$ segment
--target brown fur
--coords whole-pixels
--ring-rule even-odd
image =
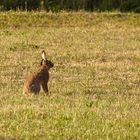
[[[45,93],[49,92],[48,91],[48,87],[49,75],[49,69],[53,67],[54,64],[50,61],[46,59],[46,55],[45,51],[42,51],[42,58],[39,68],[30,76],[29,76],[25,82],[23,89],[23,93],[34,93],[36,94],[40,92],[41,86]],[[44,57],[45,54],[45,59]]]

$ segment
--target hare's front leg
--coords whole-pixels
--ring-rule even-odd
[[[42,85],[42,87],[45,93],[48,93],[48,87],[47,83],[43,82]]]

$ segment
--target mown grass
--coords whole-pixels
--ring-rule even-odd
[[[55,14],[56,13],[32,12],[11,12],[0,13],[0,74],[1,78],[0,85],[0,139],[5,138],[46,140],[44,139],[57,139],[102,140],[125,140],[140,140],[140,51],[140,16],[137,14],[107,13],[63,12]],[[40,62],[40,53],[42,49],[46,50],[48,58],[54,62],[55,66],[50,72],[49,92],[49,96],[44,96],[43,92],[36,96],[28,96],[22,95],[22,88],[25,77],[37,67]]]

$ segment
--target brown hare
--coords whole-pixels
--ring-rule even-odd
[[[47,60],[45,51],[43,49],[42,54],[42,58],[39,68],[30,76],[29,76],[25,82],[23,89],[23,93],[25,94],[29,93],[33,93],[36,94],[40,92],[41,87],[42,85],[42,88],[46,94],[48,91],[48,83],[47,85],[49,78],[49,69],[53,67],[54,65],[51,61]]]

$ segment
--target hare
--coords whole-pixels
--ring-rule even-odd
[[[28,77],[24,84],[23,90],[23,94],[32,93],[36,94],[40,92],[41,86],[45,93],[48,93],[48,83],[47,85],[49,78],[49,69],[53,67],[54,65],[51,61],[47,60],[45,51],[43,49],[42,54],[42,59],[39,67],[32,75]]]

